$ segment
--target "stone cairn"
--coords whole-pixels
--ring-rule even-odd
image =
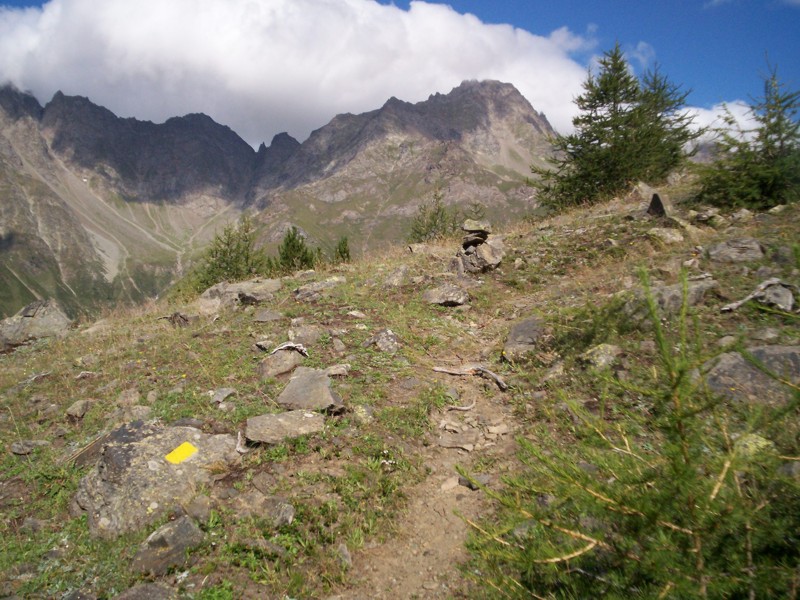
[[[488,222],[469,219],[462,224],[462,229],[466,234],[462,241],[462,247],[453,261],[453,270],[459,274],[468,273],[481,273],[492,270],[498,267],[505,255],[505,247],[501,236],[491,236],[492,228]]]

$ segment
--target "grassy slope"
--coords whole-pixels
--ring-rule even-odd
[[[645,235],[653,222],[625,218],[625,211],[640,208],[614,203],[589,210],[578,210],[544,222],[520,224],[505,232],[510,252],[500,270],[482,277],[468,310],[445,309],[422,304],[421,289],[439,281],[448,261],[394,251],[337,269],[348,281],[314,304],[297,303],[289,292],[301,282],[288,281],[274,303],[283,314],[336,331],[347,347],[346,357],[335,355],[329,333],[311,347],[310,367],[350,362],[351,375],[333,384],[351,410],[329,420],[324,434],[252,451],[225,482],[236,489],[246,490],[255,476],[266,470],[274,480],[274,491],[290,498],[298,513],[293,524],[275,531],[259,519],[239,520],[223,510],[206,522],[207,543],[193,554],[195,563],[183,585],[195,597],[325,597],[354,585],[335,552],[342,541],[355,551],[367,543],[393,538],[396,520],[414,483],[430,477],[423,463],[424,448],[434,440],[434,414],[449,401],[443,393],[450,380],[433,377],[432,366],[481,359],[515,386],[501,397],[516,417],[520,433],[533,432],[555,414],[560,392],[581,401],[597,395],[597,381],[578,370],[574,357],[589,344],[605,339],[582,335],[595,321],[591,308],[633,284],[639,266],[672,283],[677,277],[675,265],[695,255],[693,241],[665,248]],[[69,501],[84,472],[63,462],[64,457],[91,441],[102,430],[120,392],[135,386],[143,397],[153,391],[152,414],[167,424],[185,415],[202,419],[208,430],[234,432],[251,416],[277,410],[272,402],[287,380],[259,381],[255,368],[262,355],[251,346],[256,339],[268,338],[276,344],[285,341],[288,322],[254,324],[251,311],[223,314],[219,320],[176,331],[158,317],[174,310],[158,305],[111,313],[106,330],[90,335],[75,333],[62,340],[44,341],[0,358],[0,438],[6,446],[19,439],[48,439],[53,445],[24,458],[5,453],[0,460],[0,533],[6,542],[0,552],[0,594],[57,596],[77,587],[105,596],[121,591],[137,580],[127,567],[146,531],[111,543],[89,539],[84,519],[68,516]],[[781,317],[747,308],[726,316],[718,315],[718,300],[698,307],[704,349],[713,354],[722,334],[747,336],[768,326],[778,329],[780,342],[797,341],[797,330]],[[550,326],[554,342],[524,366],[501,362],[500,352],[510,325],[520,317],[539,314]],[[706,229],[701,244],[739,234],[757,235],[771,250],[797,243],[798,210],[796,206],[780,216],[766,216],[723,235]],[[744,276],[741,265],[714,267],[725,298],[737,299],[752,291],[754,275]],[[634,332],[608,340],[623,346],[630,371],[649,368],[653,359],[636,350],[646,335]],[[402,339],[402,351],[391,357],[361,346],[365,339],[388,326]],[[224,413],[211,406],[205,391],[224,386],[236,387],[235,411]],[[379,283],[401,264],[424,281],[395,290],[384,290]],[[540,381],[558,353],[571,373],[555,390]],[[83,421],[65,421],[64,412],[76,399],[95,399]],[[284,549],[279,557],[246,541],[263,538]],[[42,530],[32,532],[22,527],[25,516],[46,520]],[[797,283],[797,265],[778,265],[781,276]],[[370,408],[374,419],[358,419],[358,406]],[[513,466],[516,459],[508,454],[493,461]],[[456,251],[458,240],[449,240],[446,255]],[[413,390],[402,384],[413,377],[420,383]],[[347,314],[355,309],[368,315],[363,320]],[[93,376],[77,378],[82,371],[92,371]]]

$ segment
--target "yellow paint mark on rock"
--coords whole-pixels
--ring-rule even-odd
[[[180,464],[198,452],[198,450],[195,446],[188,442],[184,442],[164,457],[167,461],[173,464]]]

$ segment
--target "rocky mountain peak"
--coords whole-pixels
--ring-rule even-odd
[[[26,116],[39,120],[43,108],[32,94],[21,91],[10,83],[0,86],[0,107],[10,119],[15,121]]]

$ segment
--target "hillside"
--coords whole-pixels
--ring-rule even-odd
[[[120,301],[137,303],[157,296],[184,271],[217,230],[246,211],[255,213],[266,246],[275,246],[289,225],[297,225],[318,245],[329,248],[344,234],[352,239],[352,248],[363,251],[402,240],[411,215],[440,188],[448,205],[480,204],[509,218],[530,211],[534,204],[525,180],[531,166],[548,153],[549,124],[511,85],[494,82],[466,82],[453,91],[413,105],[393,98],[380,109],[361,115],[339,115],[302,143],[283,133],[256,152],[233,131],[202,114],[172,118],[160,124],[119,117],[86,98],[57,93],[43,108],[35,98],[9,86],[0,88],[0,216],[2,223],[0,251],[0,316],[9,316],[34,299],[56,297],[71,315],[92,312]]]
[[[659,192],[674,201],[680,219],[648,217],[649,191],[537,222],[495,227],[488,239],[502,238],[506,253],[496,271],[461,276],[449,270],[462,240],[445,240],[410,253],[399,247],[334,268],[217,292],[190,306],[149,305],[115,312],[99,323],[84,323],[61,339],[43,340],[0,357],[0,437],[4,444],[0,488],[0,531],[7,542],[0,551],[0,595],[13,597],[152,598],[493,598],[489,582],[499,581],[486,548],[519,543],[532,524],[524,515],[513,516],[516,476],[535,466],[519,444],[525,440],[551,457],[568,452],[573,468],[611,487],[614,480],[580,432],[581,415],[593,414],[595,427],[621,433],[629,447],[609,454],[625,458],[641,447],[651,462],[662,441],[653,422],[652,391],[665,374],[652,324],[637,318],[638,269],[648,271],[661,306],[668,352],[689,353],[714,394],[725,396],[723,430],[735,439],[758,421],[746,418],[784,401],[787,413],[758,434],[776,449],[763,464],[783,487],[767,501],[771,511],[799,496],[797,388],[800,381],[800,337],[795,309],[751,301],[725,313],[720,308],[745,297],[767,278],[778,278],[796,305],[800,280],[797,205],[769,213],[691,214],[680,202],[692,194],[687,182]],[[715,461],[700,473],[709,480],[704,497],[735,499],[738,477]],[[762,357],[785,383],[771,380],[741,358],[746,348]],[[689,272],[689,320],[680,320],[681,269]],[[533,494],[530,506],[569,507],[569,498]],[[613,542],[613,533],[594,520],[572,525]],[[798,521],[785,517],[786,553],[790,553]],[[508,562],[504,576],[524,582],[523,570]],[[604,510],[595,518],[630,519],[632,514]],[[457,307],[430,303],[437,288]],[[490,495],[506,491],[512,495],[506,510]],[[302,345],[308,356],[290,348],[271,352],[286,341]],[[730,368],[726,373],[706,362],[715,356]],[[487,489],[459,478],[458,466]],[[601,552],[594,544],[579,555],[586,559]],[[777,570],[758,581],[782,582]],[[684,322],[692,343],[679,342]]]

